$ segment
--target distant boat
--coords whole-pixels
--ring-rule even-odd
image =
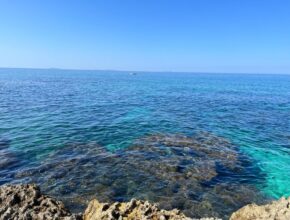
[[[137,75],[137,73],[136,72],[133,72],[129,73],[129,75]]]

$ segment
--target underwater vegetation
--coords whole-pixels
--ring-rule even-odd
[[[125,201],[135,198],[158,203],[161,208],[168,210],[178,208],[188,216],[194,217],[215,216],[224,217],[246,204],[253,202],[265,202],[266,198],[254,186],[251,177],[257,175],[259,169],[253,165],[246,156],[240,153],[238,148],[227,140],[207,132],[201,132],[191,137],[180,134],[152,134],[136,140],[132,146],[114,151],[109,151],[96,143],[71,143],[56,151],[43,160],[37,167],[16,172],[14,178],[37,183],[41,185],[44,192],[62,199],[71,210],[78,211],[84,208],[89,200],[96,198],[102,202]]]

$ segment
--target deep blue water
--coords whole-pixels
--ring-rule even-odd
[[[0,69],[0,154],[2,158],[0,164],[0,184],[23,182],[35,182],[42,184],[45,192],[58,195],[67,194],[69,198],[75,197],[82,192],[80,183],[88,195],[98,195],[103,188],[106,192],[115,186],[111,177],[100,188],[96,187],[102,180],[101,172],[103,176],[113,169],[117,169],[119,161],[109,159],[103,164],[98,162],[111,155],[123,156],[125,150],[140,140],[157,134],[162,136],[154,144],[158,143],[158,149],[164,142],[162,137],[179,134],[190,138],[205,133],[229,141],[239,158],[239,168],[246,170],[244,172],[225,172],[215,160],[214,168],[218,175],[207,182],[203,182],[198,189],[202,192],[215,184],[233,185],[248,184],[267,199],[277,198],[290,195],[290,76],[284,75],[216,74],[180,73],[149,73],[141,72],[136,75],[131,75],[127,72],[101,71],[78,71],[62,70]],[[131,179],[125,179],[124,187],[115,191],[111,199],[129,199],[130,195],[159,202],[160,197],[156,198],[149,193],[154,192],[153,188],[142,189],[142,194],[130,194],[129,186],[131,182],[138,190],[142,185],[136,179],[137,171]],[[74,166],[86,168],[81,171],[70,171],[56,179],[52,176],[68,165],[55,166],[50,164],[60,163],[70,157],[75,161],[84,155],[90,156],[96,154],[97,158],[90,158],[90,163],[96,163],[98,167],[89,166],[86,162]],[[188,158],[194,158],[196,153],[186,154],[186,160],[182,156],[183,164],[175,171],[180,173],[189,166]],[[143,154],[140,160],[149,161],[148,155],[165,160],[155,148],[149,153]],[[85,177],[92,184],[78,182],[78,173],[87,173],[91,173]],[[68,191],[64,190],[68,180],[76,187]],[[176,150],[173,160],[166,165],[181,160]],[[208,201],[217,200],[217,195],[211,192]],[[132,172],[129,166],[121,169],[124,174]],[[141,146],[153,145],[152,138]],[[177,186],[171,193],[176,193],[181,187]],[[176,142],[180,143],[184,141],[174,137]],[[191,195],[192,200],[198,200],[197,196]],[[130,161],[128,154],[123,161]],[[151,184],[157,187],[157,180]],[[212,143],[206,143],[210,149]],[[163,180],[168,184],[171,180]],[[224,151],[223,145],[219,151]],[[85,156],[83,161],[89,161]],[[178,207],[183,209],[186,205]],[[102,153],[97,149],[102,148]]]

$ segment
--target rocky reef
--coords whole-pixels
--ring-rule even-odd
[[[246,206],[233,213],[230,218],[230,220],[289,220],[290,218],[290,196],[288,199],[282,198],[279,200],[266,205],[263,205],[259,206],[255,204],[246,205]]]
[[[17,220],[40,219],[54,219],[75,220],[82,219],[81,215],[71,214],[70,211],[65,208],[63,203],[52,198],[48,196],[42,195],[39,188],[35,185],[31,184],[25,185],[7,185],[0,187],[0,220],[9,220],[13,219]]]
[[[95,199],[89,203],[83,214],[73,214],[66,208],[62,202],[42,194],[39,188],[33,184],[25,184],[21,185],[5,185],[0,187],[0,220],[8,220],[12,219],[17,220],[97,220],[193,220],[193,218],[188,217],[180,211],[176,209],[170,210],[171,211],[160,209],[156,204],[152,204],[147,201],[143,201],[134,199],[128,202],[124,202],[102,203]],[[259,206],[255,204],[248,205],[235,212],[231,215],[230,220],[290,220],[290,196],[288,199],[282,198],[280,200],[272,202],[271,204]],[[218,218],[201,218],[198,220],[218,220]]]
[[[101,202],[129,201],[134,198],[152,203],[158,203],[160,208],[167,210],[178,208],[187,216],[194,218],[209,217],[213,216],[227,219],[231,213],[243,206],[252,202],[260,203],[266,201],[251,182],[251,175],[257,175],[259,172],[247,157],[242,154],[235,145],[226,139],[207,132],[202,132],[191,136],[179,134],[153,134],[145,136],[137,140],[130,146],[124,149],[118,149],[110,151],[97,143],[69,143],[40,161],[40,165],[22,170],[17,170],[12,178],[18,182],[36,183],[41,186],[44,192],[62,200],[67,207],[74,212],[78,212],[84,210],[89,201],[96,198]]]
[[[187,217],[177,209],[169,211],[160,209],[154,204],[149,204],[151,203],[133,199],[129,202],[122,202],[124,203],[116,202],[111,204],[107,203],[101,203],[95,199],[91,201],[83,214],[73,214],[67,209],[65,207],[63,203],[41,193],[40,188],[33,184],[26,184],[22,185],[5,185],[0,187],[0,219],[3,220],[50,220],[56,220],[60,219],[65,220],[122,220],[141,220],[145,219],[160,220],[188,220],[192,219]]]
[[[129,202],[122,202],[124,203],[116,202],[111,204],[107,203],[101,203],[96,200],[92,200],[89,204],[84,214],[84,220],[100,220],[117,219],[115,220],[121,219],[128,220],[143,219],[178,220],[191,220],[188,218],[177,209],[171,211],[161,210],[155,205],[150,204],[147,200],[146,202],[133,199]]]

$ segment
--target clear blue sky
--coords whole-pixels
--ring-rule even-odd
[[[170,71],[231,72],[276,73],[290,73],[290,0],[113,0],[0,0],[0,67],[68,68],[87,69],[104,69]]]

